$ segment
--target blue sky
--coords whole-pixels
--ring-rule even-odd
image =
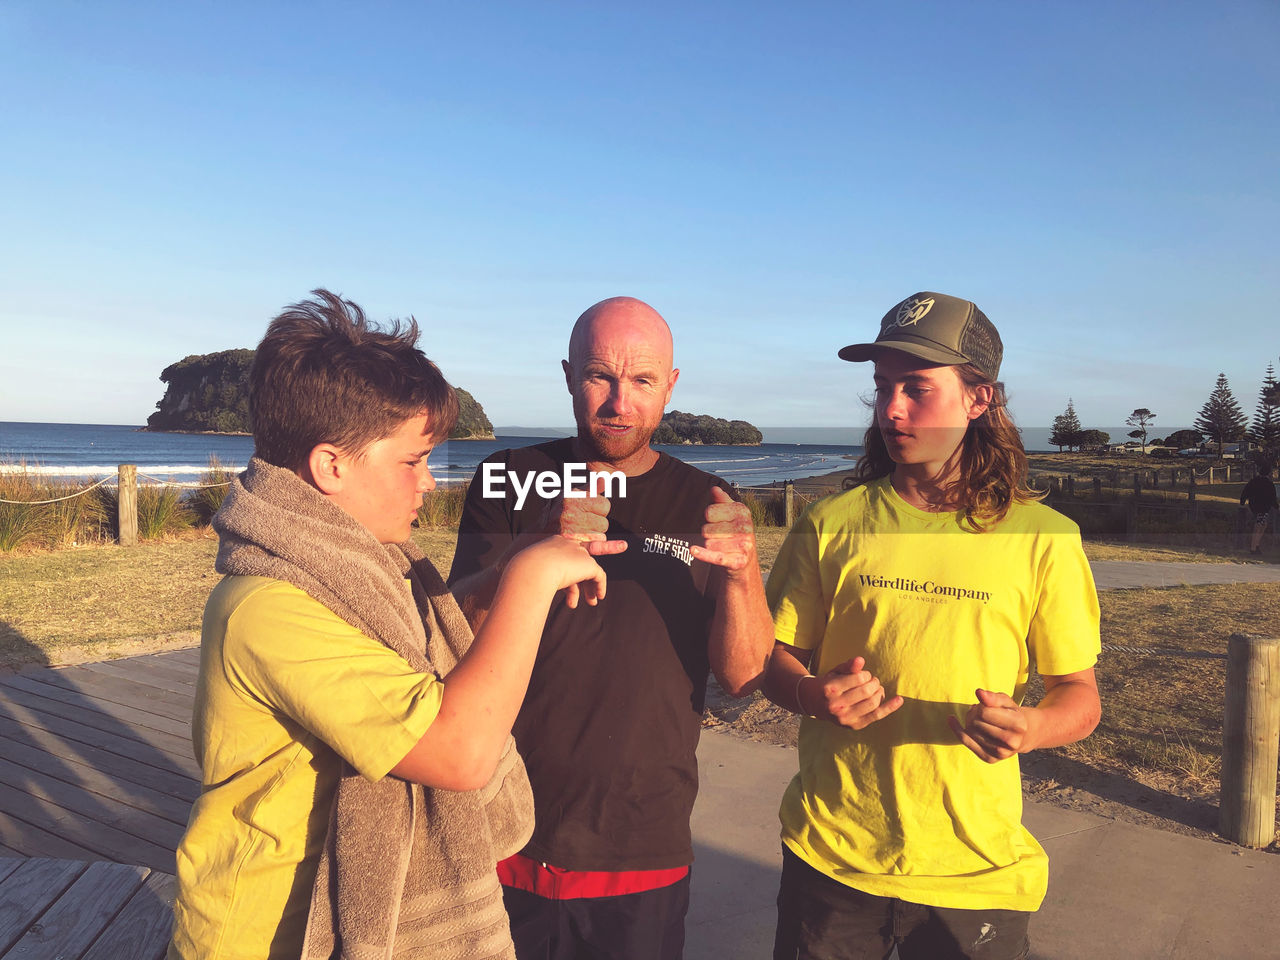
[[[572,420],[559,369],[572,319],[593,301],[622,293],[647,299],[672,323],[682,375],[672,406],[774,426],[834,427],[860,434],[870,370],[835,359],[837,347],[874,336],[880,315],[903,296],[926,288],[974,299],[998,325],[1007,346],[1003,373],[1019,423],[1043,427],[1072,399],[1085,426],[1115,426],[1138,405],[1157,411],[1156,428],[1188,425],[1223,370],[1249,413],[1268,362],[1280,363],[1280,116],[1280,8],[1274,2],[816,3],[102,3],[2,0],[0,17],[0,420],[142,423],[164,391],[157,373],[184,355],[254,345],[272,314],[321,285],[350,296],[378,318],[415,314],[424,330],[423,347],[452,381],[477,395],[495,424],[558,425]]]

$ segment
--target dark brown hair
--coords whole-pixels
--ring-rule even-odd
[[[1021,437],[1008,412],[1005,385],[992,380],[970,363],[955,366],[958,376],[969,390],[984,384],[992,387],[992,400],[983,414],[971,421],[962,442],[959,475],[951,492],[959,502],[962,522],[975,532],[980,532],[1003,519],[1012,503],[1039,500],[1046,494],[1031,489],[1027,482],[1028,464]],[[864,453],[856,463],[854,476],[845,481],[846,487],[855,486],[890,475],[895,468],[873,414],[873,420],[864,437]]]
[[[369,323],[359,306],[324,289],[315,289],[312,298],[290,306],[272,320],[256,352],[250,376],[249,402],[256,456],[288,470],[302,471],[313,447],[326,441],[350,453],[360,453],[372,443],[391,434],[407,420],[426,412],[433,443],[445,439],[458,418],[457,396],[436,366],[416,346],[420,330],[412,316],[405,324],[393,320],[386,330]]]

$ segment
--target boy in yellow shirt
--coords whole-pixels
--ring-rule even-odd
[[[774,960],[884,958],[896,947],[902,960],[1016,960],[1028,954],[1027,921],[1047,892],[1047,858],[1021,821],[1020,753],[1081,740],[1097,725],[1100,708],[1093,668],[1100,648],[1098,601],[1075,523],[1037,502],[1026,482],[1026,459],[998,377],[1003,345],[995,328],[974,303],[926,291],[904,300],[885,315],[876,342],[845,346],[842,359],[875,362],[875,406],[854,488],[819,501],[797,519],[767,582],[777,641],[764,688],[773,702],[802,714],[798,774],[784,795],[780,812],[784,853]],[[1042,674],[1046,694],[1033,709],[1022,702],[1032,668]]]
[[[434,568],[408,538],[422,495],[435,487],[427,457],[457,419],[457,396],[438,370],[416,347],[417,323],[380,330],[352,303],[320,289],[273,320],[255,355],[249,396],[256,452],[213,522],[221,538],[216,569],[225,574],[206,605],[193,733],[204,782],[177,853],[178,892],[169,958],[215,960],[344,956],[514,958],[494,863],[525,843],[532,828],[532,795],[508,734],[525,691],[544,620],[558,590],[592,604],[604,597],[605,576],[591,555],[620,549],[602,536],[588,547],[556,536],[528,546],[507,565],[490,617],[473,636]]]

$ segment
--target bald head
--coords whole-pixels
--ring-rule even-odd
[[[570,338],[569,359],[562,363],[568,389],[573,397],[578,450],[586,461],[633,475],[651,468],[659,455],[650,447],[650,438],[658,426],[680,372],[673,368],[673,346],[671,332],[662,317],[646,303],[631,297],[615,297],[594,304],[578,318]]]
[[[665,360],[665,369],[668,373],[673,365],[673,341],[669,327],[659,313],[641,300],[630,297],[613,297],[596,303],[581,314],[574,325],[569,342],[569,364],[577,370],[586,358],[599,349],[612,350],[624,344],[637,344],[646,353]]]

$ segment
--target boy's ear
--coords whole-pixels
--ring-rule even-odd
[[[341,451],[331,443],[322,443],[315,446],[310,452],[307,463],[311,481],[322,494],[331,495],[340,491],[343,485],[344,475]]]
[[[973,393],[968,415],[970,420],[976,419],[986,412],[994,397],[993,387],[989,384],[978,384],[973,389]]]

